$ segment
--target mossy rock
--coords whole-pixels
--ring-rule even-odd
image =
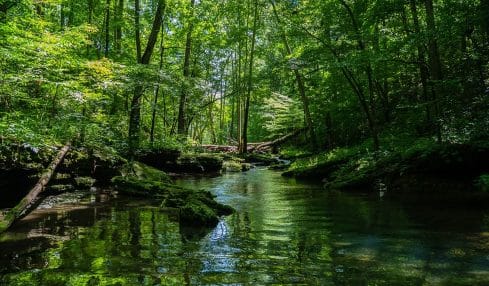
[[[186,154],[180,157],[175,164],[166,168],[165,171],[177,172],[182,173],[214,173],[218,172],[222,169],[223,163],[223,158],[218,154],[205,153],[201,154]]]
[[[339,159],[330,160],[325,162],[322,162],[316,165],[305,167],[293,168],[286,171],[282,173],[282,176],[287,177],[294,177],[299,179],[320,180],[328,177],[341,166],[354,158],[343,158]]]
[[[199,201],[191,200],[183,205],[179,210],[180,220],[183,224],[187,225],[206,226],[212,226],[217,224],[219,220],[216,214],[215,210],[212,209],[205,204],[204,204]]]
[[[88,189],[94,185],[96,180],[90,177],[77,177],[75,178],[74,179],[76,188],[77,187],[83,189]]]
[[[171,178],[164,172],[158,169],[152,167],[140,162],[134,161],[130,163],[128,163],[121,168],[120,173],[123,177],[134,177],[138,179],[147,180],[157,182],[167,182],[167,183],[171,182]]]
[[[165,148],[161,147],[162,148],[144,148],[137,150],[136,155],[137,160],[143,163],[158,169],[165,170],[169,166],[175,164],[177,160],[181,155],[181,151],[176,149],[169,148]]]
[[[77,177],[91,177],[97,180],[98,184],[106,185],[110,183],[112,178],[120,174],[120,169],[128,162],[124,159],[115,153],[102,150],[81,147],[79,148],[72,148],[68,153],[59,168],[59,172],[70,173]]]
[[[276,157],[275,157],[269,154],[253,153],[249,153],[241,155],[243,159],[245,159],[247,163],[256,163],[268,166],[268,165],[281,163],[280,162]]]
[[[223,164],[223,170],[227,172],[242,172],[247,171],[251,169],[251,165],[250,163],[246,163],[234,160],[230,160],[232,161],[225,161]]]
[[[232,208],[221,204],[215,201],[213,195],[208,191],[188,189],[172,184],[165,173],[140,163],[134,163],[130,168],[126,167],[123,171],[123,175],[114,177],[112,181],[119,192],[127,195],[157,199],[162,201],[161,208],[167,208],[178,209],[180,216],[180,220],[183,224],[188,225],[215,226],[220,216],[232,213]]]

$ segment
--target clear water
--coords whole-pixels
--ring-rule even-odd
[[[282,178],[279,173],[262,169],[255,169],[245,173],[228,174],[215,178],[185,179],[178,182],[183,185],[213,190],[219,200],[236,208],[236,213],[221,220],[217,227],[211,230],[181,229],[173,217],[142,201],[112,200],[108,203],[100,202],[103,198],[97,196],[80,203],[35,211],[7,233],[0,237],[0,284],[5,285],[262,285],[266,284],[325,285],[489,285],[489,211],[413,205],[405,206],[377,198],[328,192],[317,186],[304,184]]]

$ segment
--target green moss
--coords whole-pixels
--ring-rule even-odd
[[[215,225],[218,221],[218,217],[216,211],[212,209],[206,205],[197,200],[191,200],[183,205],[180,209],[180,221],[186,225],[209,226]]]
[[[269,165],[280,162],[278,161],[277,157],[270,154],[250,153],[246,153],[248,154],[241,155],[243,159],[245,159],[246,162],[251,163],[260,163],[265,165]]]
[[[123,176],[114,177],[112,181],[120,192],[127,195],[145,197],[158,199],[162,201],[161,208],[171,208],[179,210],[181,222],[186,225],[197,225],[210,226],[216,224],[219,216],[232,213],[232,208],[221,204],[215,201],[213,196],[210,192],[202,190],[194,190],[180,187],[171,183],[167,177],[161,175],[162,172],[147,166],[143,164],[137,163],[136,168],[132,168],[131,172],[124,172]],[[143,170],[150,171],[144,174]]]
[[[165,172],[136,161],[127,164],[123,167],[121,172],[123,176],[127,177],[131,176],[143,180],[147,180],[157,182],[170,182],[171,180],[169,176]]]

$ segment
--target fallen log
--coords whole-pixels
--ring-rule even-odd
[[[0,217],[0,234],[6,230],[17,220],[24,215],[29,212],[36,199],[41,192],[43,192],[46,187],[53,176],[58,166],[63,160],[65,156],[68,152],[71,146],[71,143],[67,143],[58,153],[49,166],[43,174],[37,183],[29,192],[16,206]]]
[[[238,152],[238,146],[236,145],[218,145],[204,144],[199,146],[207,151],[216,152],[228,152],[226,153]],[[269,142],[260,142],[256,143],[247,143],[248,151],[251,151],[258,146]]]
[[[253,151],[259,151],[264,149],[269,148],[275,147],[284,143],[290,139],[295,137],[307,130],[307,127],[303,127],[283,136],[272,141],[262,143],[253,147],[248,150]]]

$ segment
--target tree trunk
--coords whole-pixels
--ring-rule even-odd
[[[154,141],[155,122],[156,120],[156,114],[158,98],[160,88],[160,84],[159,81],[155,88],[154,95],[153,107],[151,108],[153,109],[152,114],[151,128],[150,135],[150,141],[152,145]],[[164,25],[162,22],[161,27],[161,31],[160,48],[159,69],[159,71],[161,71],[163,67],[164,42]],[[164,18],[165,11],[161,12]]]
[[[366,114],[373,141],[373,146],[375,151],[379,150],[380,146],[378,135],[376,115],[374,114],[376,113],[374,93],[374,83],[373,72],[371,63],[368,59],[364,70],[366,71],[368,81],[369,99],[369,103],[365,98],[364,94],[361,90],[360,85],[357,81],[352,85],[356,85],[358,93],[357,94],[359,97],[362,106]],[[351,7],[344,0],[340,0],[341,3],[347,11],[356,34],[358,46],[361,51],[366,51],[366,45],[362,37],[359,25]],[[349,71],[351,78],[348,80],[354,80],[353,74]]]
[[[140,2],[139,0],[135,0],[135,26],[135,33],[136,49],[136,53],[137,63],[141,63],[142,52],[140,32]]]
[[[129,120],[129,141],[130,155],[132,155],[134,151],[139,145],[140,117],[141,117],[140,112],[141,98],[144,92],[144,88],[141,84],[137,84],[134,89],[133,98],[131,104]],[[139,62],[144,65],[148,65],[150,61],[153,50],[156,43],[158,34],[162,24],[162,19],[163,11],[166,6],[165,0],[159,0],[158,5],[153,23],[152,29],[150,33],[145,51]]]
[[[30,211],[30,209],[38,196],[45,189],[56,170],[58,166],[63,160],[65,156],[71,147],[71,143],[68,142],[58,153],[44,173],[41,177],[38,182],[20,202],[13,208],[2,218],[0,218],[0,233],[6,230],[18,219]]]
[[[288,141],[289,140],[298,136],[304,132],[307,131],[307,127],[303,128],[301,128],[294,131],[281,137],[269,142],[267,142],[261,143],[252,147],[251,147],[249,151],[257,151],[262,150],[266,148],[279,146],[280,145]]]
[[[437,40],[435,20],[433,2],[432,0],[425,0],[426,20],[428,34],[428,54],[430,69],[431,78],[434,82],[432,84],[432,99],[434,103],[434,110],[436,118],[435,123],[436,132],[437,136],[437,140],[440,144],[442,142],[442,138],[440,122],[439,122],[441,114],[440,109],[439,98],[442,94],[442,84],[441,82],[443,79],[442,69]]]
[[[118,0],[117,4],[116,5],[116,20],[114,32],[114,36],[115,48],[118,53],[122,53],[122,32],[123,18],[124,4],[124,0]]]
[[[247,90],[247,94],[245,99],[244,114],[244,118],[242,135],[242,141],[240,145],[240,154],[247,153],[248,135],[249,113],[250,105],[250,101],[253,88],[253,70],[255,51],[256,37],[258,21],[258,0],[254,0],[254,16],[252,32],[252,40],[251,45],[249,65],[248,69]]]
[[[110,40],[110,10],[111,0],[106,0],[105,13],[105,41],[104,56],[107,58],[109,56]]]
[[[184,83],[181,94],[180,98],[178,116],[178,134],[185,136],[187,135],[186,120],[186,104],[188,92],[186,85],[188,83]],[[190,21],[186,37],[185,53],[183,71],[184,80],[188,80],[190,76],[190,61],[192,45],[192,41],[193,23],[194,22]],[[195,4],[195,0],[191,0],[190,7],[193,15],[193,9]]]
[[[428,85],[429,71],[425,59],[426,57],[424,48],[422,44],[418,42],[417,47],[417,58],[420,75],[420,77],[422,88],[422,99],[426,106],[425,113],[426,111],[426,120],[428,125],[432,125],[431,110],[429,102],[430,101],[428,93]],[[418,14],[417,10],[416,1],[414,0],[410,0],[410,6],[413,19],[414,29],[415,35],[421,35],[421,30],[419,22]]]
[[[303,105],[303,109],[305,121],[305,124],[310,134],[314,150],[317,148],[317,139],[315,134],[314,127],[309,107],[309,99],[306,94],[306,90],[304,80],[302,75],[298,67],[292,67],[293,73],[294,73],[300,96]],[[279,16],[275,5],[274,0],[271,0],[273,11],[280,29],[281,33],[282,40],[285,46],[287,55],[290,56],[293,52],[288,40],[286,32],[283,28],[282,22]]]

